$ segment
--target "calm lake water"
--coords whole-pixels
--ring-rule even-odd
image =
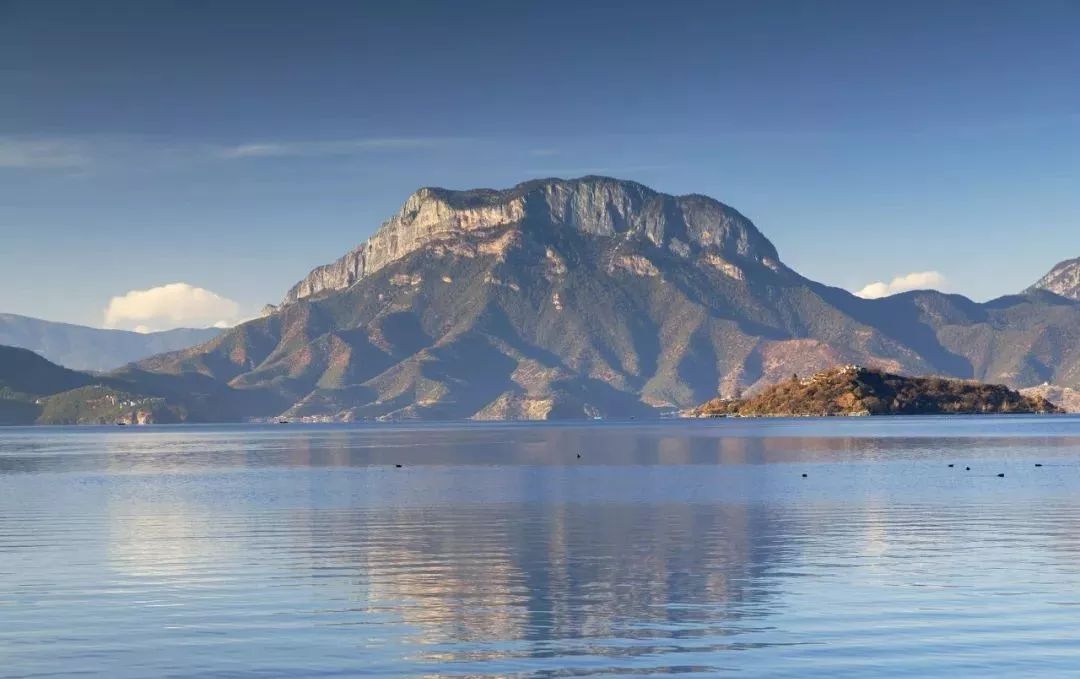
[[[660,675],[801,677],[1080,676],[1080,418],[980,417],[498,425],[265,426],[0,429],[0,677],[639,677]]]

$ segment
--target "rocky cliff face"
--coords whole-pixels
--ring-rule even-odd
[[[600,177],[589,177],[573,180],[549,179],[524,183],[504,191],[489,190],[455,191],[424,187],[410,196],[397,214],[385,223],[370,239],[331,264],[318,267],[286,293],[285,304],[348,287],[409,254],[436,243],[454,243],[473,235],[508,229],[541,230],[569,229],[586,235],[644,240],[685,258],[706,253],[720,267],[725,267],[735,276],[741,265],[763,265],[775,269],[781,268],[775,248],[746,218],[731,208],[711,198],[695,195],[677,197],[660,193],[636,183]]]
[[[1033,285],[1031,289],[1044,289],[1072,300],[1080,300],[1080,258],[1062,261],[1042,278]]]

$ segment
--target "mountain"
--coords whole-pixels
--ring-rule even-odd
[[[92,379],[83,373],[61,367],[26,349],[0,345],[0,388],[8,395],[15,393],[37,396],[65,391],[86,385]]]
[[[0,314],[0,344],[29,349],[56,363],[76,370],[107,371],[156,354],[190,347],[208,340],[222,333],[219,328],[196,329],[180,329],[144,334],[129,331],[101,329],[48,321],[12,314]]]
[[[1047,382],[1080,388],[1080,304],[1040,290],[979,304],[958,295],[922,290],[869,301],[807,279],[783,264],[774,246],[739,212],[705,195],[669,196],[633,182],[600,177],[535,180],[504,190],[419,189],[370,239],[335,262],[315,269],[288,292],[280,306],[197,347],[152,357],[115,374],[122,379],[166,381],[168,390],[192,379],[231,416],[352,420],[376,418],[525,418],[646,416],[691,407],[712,397],[756,392],[795,373],[809,374],[838,364],[860,364],[905,374],[936,374],[1025,387]]]
[[[0,345],[0,425],[41,424],[142,424],[214,419],[222,408],[231,416],[215,389],[200,389],[197,380],[169,378],[149,378],[134,370],[128,379],[71,370],[57,365],[26,349]]]
[[[733,416],[767,417],[861,415],[976,414],[1038,414],[1064,412],[1040,395],[1023,395],[1004,386],[933,377],[908,377],[855,366],[847,366],[820,372],[802,380],[796,377],[764,389],[761,393],[746,399],[714,399],[693,410],[691,414],[698,417]]]
[[[639,238],[686,256],[692,249],[712,248],[720,253],[777,266],[777,250],[748,220],[733,209],[704,196],[673,197],[660,194],[640,184],[597,177],[587,177],[577,181],[541,180],[521,184],[507,191],[483,189],[462,192],[424,187],[409,197],[397,215],[383,225],[373,237],[332,264],[316,268],[286,294],[285,304],[329,291],[343,289],[420,249],[441,242],[451,246],[465,234],[477,234],[482,241],[486,231],[517,224],[549,229],[567,228],[585,236]]]
[[[1080,258],[1063,261],[1054,266],[1050,271],[1032,286],[1028,290],[1046,290],[1067,298],[1080,301]]]

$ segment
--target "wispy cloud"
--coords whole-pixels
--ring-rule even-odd
[[[82,145],[63,139],[52,139],[5,137],[0,137],[0,168],[17,169],[76,169],[83,168],[91,164],[91,158]]]
[[[936,271],[924,271],[922,272],[913,272],[895,277],[889,282],[879,281],[868,284],[854,294],[860,297],[868,299],[876,299],[906,291],[926,289],[941,289],[946,283],[946,278],[940,273]]]
[[[225,159],[247,159],[258,158],[291,157],[343,156],[382,151],[403,151],[443,147],[463,140],[450,138],[398,137],[328,140],[290,141],[263,141],[223,147],[219,149],[217,155]]]
[[[137,166],[141,173],[157,168],[212,162],[254,160],[266,158],[327,158],[379,153],[409,152],[452,147],[478,140],[462,137],[375,137],[317,140],[260,140],[229,145],[190,140],[177,141],[153,136],[113,135],[97,135],[54,137],[0,135],[0,170],[63,170],[83,173],[120,170]]]

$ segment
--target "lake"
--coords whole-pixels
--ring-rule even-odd
[[[0,677],[549,677],[760,676],[777,677],[1078,676],[1080,667],[1080,417],[927,418],[671,421],[649,423],[191,426],[0,429]]]

